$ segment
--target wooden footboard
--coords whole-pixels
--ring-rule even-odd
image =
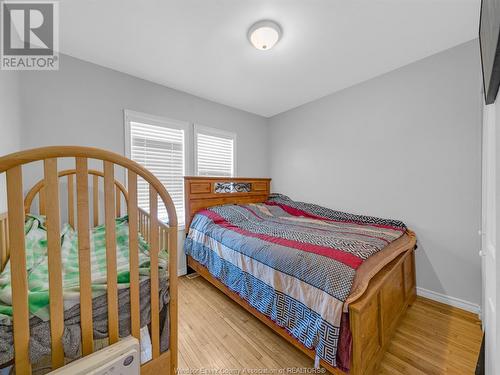
[[[350,324],[353,340],[352,374],[374,374],[401,319],[409,305],[414,302],[416,295],[415,266],[414,250],[411,249],[402,254],[379,272],[371,281],[368,289],[360,299],[350,305],[349,310]]]

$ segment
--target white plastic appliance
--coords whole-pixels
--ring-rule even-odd
[[[130,336],[112,345],[87,356],[49,373],[52,375],[140,375],[140,358],[141,352],[139,342],[136,338]]]

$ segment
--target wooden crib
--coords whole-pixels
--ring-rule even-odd
[[[30,374],[32,370],[30,360],[29,343],[30,337],[24,224],[25,214],[30,213],[34,203],[38,202],[38,213],[46,216],[49,277],[51,356],[52,370],[64,366],[65,362],[62,340],[64,329],[64,312],[60,245],[61,206],[66,205],[67,222],[78,231],[78,248],[80,295],[80,323],[82,334],[82,357],[94,352],[92,304],[90,245],[89,232],[92,226],[105,225],[108,325],[108,340],[111,345],[119,340],[116,258],[115,218],[125,214],[129,216],[131,334],[140,340],[140,319],[138,245],[138,237],[140,233],[150,246],[151,285],[151,319],[150,328],[152,347],[152,360],[141,366],[141,374],[173,373],[177,365],[177,218],[174,205],[166,189],[156,177],[140,165],[118,154],[94,148],[84,147],[63,146],[40,148],[19,152],[0,158],[0,174],[6,174],[8,212],[0,215],[0,271],[9,259],[12,272],[12,293],[14,356],[14,366],[17,374]],[[168,248],[169,296],[169,348],[167,352],[160,353],[159,284],[158,250]],[[30,189],[23,198],[23,165],[42,162],[43,178]],[[148,185],[149,213],[138,207],[138,178],[142,178],[140,186]],[[163,203],[168,214],[168,226],[158,219],[158,201]],[[58,171],[58,160],[73,162],[76,168]],[[128,190],[115,177],[116,169],[123,170],[126,176]],[[61,186],[65,185],[67,202],[61,202]],[[102,165],[102,171],[88,168],[90,163]],[[100,201],[100,186],[102,186],[104,202]],[[104,217],[104,222],[100,223],[100,216]]]

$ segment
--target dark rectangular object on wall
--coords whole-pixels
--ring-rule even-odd
[[[499,44],[500,28],[500,0],[482,0],[481,7],[480,29],[479,32],[481,55],[484,89],[485,99],[486,105],[495,102],[500,83],[500,48]]]

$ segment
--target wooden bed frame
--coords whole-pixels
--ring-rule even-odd
[[[94,226],[101,225],[99,211],[104,206],[104,223],[106,227],[106,247],[108,318],[109,345],[119,341],[116,256],[115,218],[126,213],[129,218],[131,334],[140,340],[140,321],[138,237],[140,233],[150,245],[151,279],[151,318],[150,329],[152,345],[152,359],[141,366],[141,374],[175,373],[177,365],[177,218],[173,202],[161,182],[142,166],[118,154],[94,148],[62,146],[41,148],[14,153],[0,158],[0,174],[6,173],[8,213],[0,215],[0,271],[9,259],[12,272],[12,290],[14,353],[14,367],[17,374],[31,374],[32,369],[29,357],[29,342],[30,338],[24,226],[25,214],[30,213],[34,202],[38,202],[38,213],[46,216],[48,250],[51,347],[51,358],[52,370],[64,366],[65,362],[62,340],[64,329],[64,315],[60,249],[60,231],[61,217],[60,184],[65,183],[67,191],[67,222],[78,230],[80,284],[80,316],[82,336],[82,355],[87,356],[94,351],[89,231],[91,222]],[[160,353],[160,328],[158,251],[168,248],[169,276],[169,350]],[[23,179],[22,166],[42,160],[44,177],[30,189],[23,200]],[[138,176],[146,182],[149,190],[150,214],[138,207]],[[169,226],[158,220],[158,200],[163,202],[168,213]],[[73,159],[77,169],[58,171],[58,159]],[[115,169],[127,172],[128,191],[115,177]],[[104,171],[88,169],[89,160],[101,163]],[[89,178],[92,182],[92,221],[90,217],[89,197]],[[100,201],[100,185],[102,189],[104,200]]]
[[[415,262],[414,257],[415,239],[412,235],[413,241],[408,245],[408,249],[377,273],[372,279],[366,292],[357,300],[349,305],[349,319],[353,342],[352,349],[352,361],[350,373],[354,375],[364,375],[375,374],[392,336],[407,308],[416,299]],[[240,178],[225,178],[185,177],[186,222],[188,227],[194,215],[198,210],[221,204],[243,204],[265,202],[270,194],[270,179]],[[273,323],[269,318],[252,307],[236,293],[230,290],[216,278],[212,276],[206,268],[188,255],[188,266],[194,270],[237,303],[294,346],[298,348],[311,358],[315,359],[315,352],[305,347],[288,334],[286,330]],[[321,361],[321,365],[334,374],[343,374],[345,373]],[[229,188],[234,184],[240,184],[239,190]],[[241,189],[243,185],[245,192]]]

